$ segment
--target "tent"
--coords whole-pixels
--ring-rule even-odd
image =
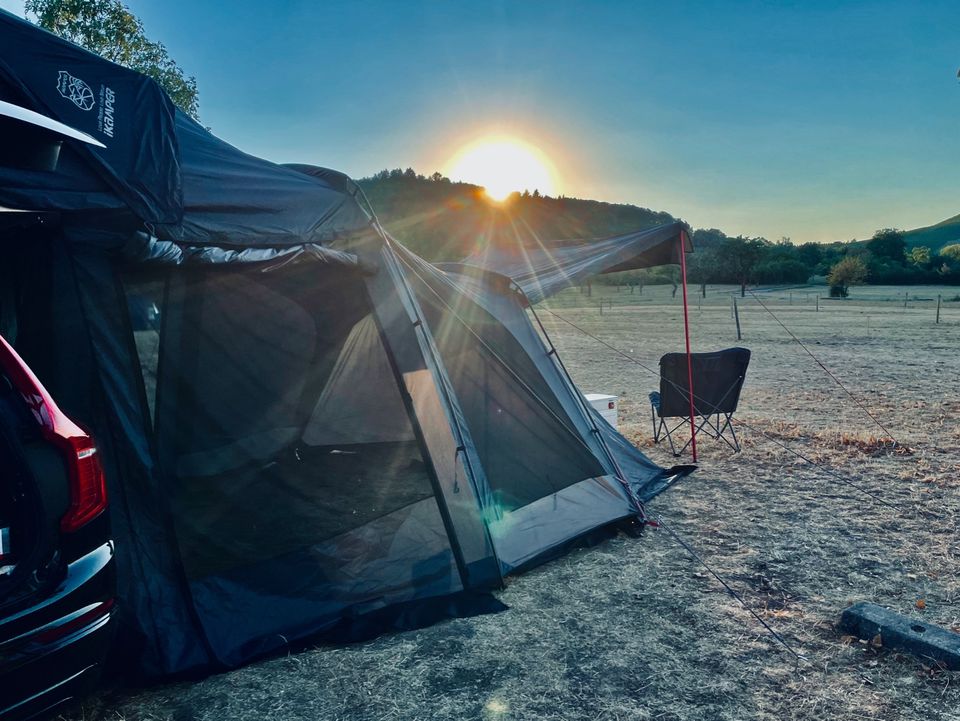
[[[305,165],[282,166],[254,158],[219,140],[175,108],[152,80],[109,63],[7,13],[0,13],[0,99],[31,108],[98,138],[106,148],[65,143],[58,173],[0,172],[0,206],[36,211],[36,224],[0,234],[6,276],[19,305],[15,344],[68,413],[90,426],[99,441],[109,481],[125,648],[144,675],[194,674],[237,665],[309,638],[350,639],[500,607],[491,593],[505,577],[641,516],[644,503],[692,469],[654,465],[585,404],[546,338],[531,324],[529,304],[595,273],[676,260],[688,231],[680,222],[594,243],[559,241],[489,253],[438,268],[401,247],[382,229],[353,181],[337,172]]]

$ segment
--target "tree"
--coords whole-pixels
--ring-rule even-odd
[[[694,230],[692,238],[694,247],[697,249],[719,246],[727,237],[723,232],[718,229],[713,228],[709,229],[698,229]]]
[[[903,232],[896,229],[887,228],[876,231],[872,239],[867,242],[867,249],[881,262],[886,260],[900,265],[904,265],[906,244]]]
[[[811,274],[816,267],[822,260],[824,249],[820,244],[812,242],[808,242],[798,246],[798,259],[811,269]]]
[[[688,281],[700,284],[701,295],[706,298],[706,287],[708,283],[716,282],[722,279],[718,271],[722,266],[718,248],[707,246],[695,246],[696,252],[687,255]]]
[[[194,119],[199,120],[199,95],[195,77],[186,75],[182,69],[169,55],[163,44],[149,40],[146,36],[142,22],[119,0],[26,0],[25,8],[28,19],[32,16],[40,26],[109,60],[149,76],[159,83],[178,107]]]
[[[912,249],[909,254],[909,258],[912,263],[918,266],[924,266],[930,263],[932,255],[930,247],[924,246],[917,246]]]
[[[939,252],[940,256],[948,258],[955,261],[960,261],[960,242],[943,246]]]
[[[830,286],[831,297],[847,297],[849,286],[860,284],[866,280],[868,273],[867,266],[861,258],[856,256],[847,256],[832,267],[827,277],[827,281]]]
[[[745,298],[745,290],[747,283],[751,280],[755,267],[762,258],[768,244],[765,240],[758,238],[747,239],[742,236],[734,238],[727,238],[721,243],[719,255],[731,276],[739,283],[741,290],[741,296]]]

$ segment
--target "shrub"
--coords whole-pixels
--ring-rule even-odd
[[[868,273],[867,266],[861,258],[853,256],[847,256],[832,267],[828,275],[827,280],[831,288],[830,293],[831,297],[847,297],[850,286],[862,283],[866,280]]]

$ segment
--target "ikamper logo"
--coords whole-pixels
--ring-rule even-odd
[[[67,72],[61,70],[58,77],[57,88],[61,95],[72,102],[79,108],[83,110],[88,111],[94,107],[95,103],[94,93],[88,84],[82,80],[71,75]]]

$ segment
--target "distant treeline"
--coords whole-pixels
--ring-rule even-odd
[[[509,244],[521,239],[600,238],[671,222],[677,219],[669,214],[627,204],[616,204],[565,197],[542,196],[539,192],[515,194],[501,204],[490,203],[479,186],[452,181],[438,173],[425,177],[409,168],[382,171],[359,182],[383,224],[400,242],[431,261],[455,261],[486,245]],[[811,278],[825,279],[839,263],[857,268],[849,283],[864,282],[884,284],[960,283],[960,243],[934,249],[922,245],[909,248],[903,232],[893,229],[879,230],[871,241],[793,244],[787,237],[775,242],[762,238],[729,237],[718,229],[698,229],[693,232],[695,251],[689,258],[689,281],[696,283],[777,284],[807,283]],[[598,281],[629,284],[675,282],[678,269],[667,267],[602,276]]]

